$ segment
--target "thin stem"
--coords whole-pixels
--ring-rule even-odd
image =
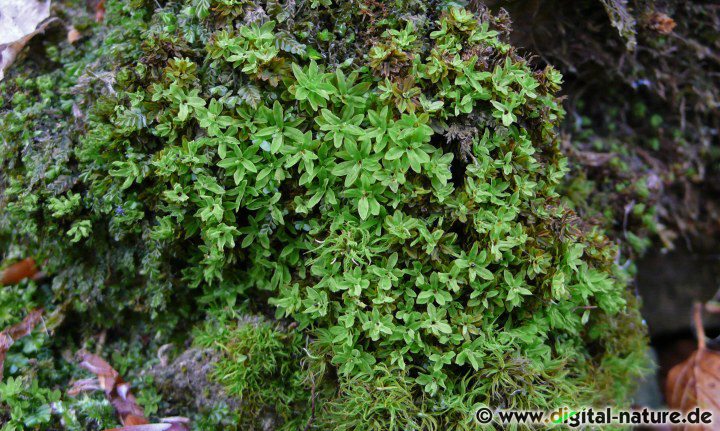
[[[693,318],[698,340],[698,349],[702,350],[706,348],[706,338],[702,320],[702,309],[703,305],[697,301],[694,305],[694,309]]]
[[[304,429],[304,431],[308,431],[312,425],[313,422],[315,417],[315,401],[316,396],[315,394],[316,388],[314,374],[311,378],[312,383],[311,392],[311,415]]]

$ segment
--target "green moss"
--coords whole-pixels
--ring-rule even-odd
[[[615,264],[616,249],[598,229],[587,226],[562,204],[558,189],[567,170],[556,129],[564,114],[557,95],[562,77],[553,67],[535,71],[508,43],[504,21],[458,8],[408,1],[391,6],[358,0],[333,6],[320,1],[305,5],[235,1],[170,2],[162,6],[108,1],[109,29],[89,70],[74,65],[60,79],[81,87],[56,99],[70,116],[73,101],[86,97],[86,119],[61,131],[66,140],[32,137],[19,122],[48,119],[47,109],[32,107],[38,96],[30,91],[1,117],[4,145],[0,153],[2,192],[1,230],[14,244],[46,261],[57,299],[70,297],[75,308],[102,326],[126,320],[129,308],[151,315],[168,333],[186,317],[214,322],[198,332],[196,343],[223,353],[213,376],[242,401],[241,422],[257,428],[267,416],[290,430],[308,423],[318,429],[473,429],[472,414],[481,405],[528,408],[547,408],[604,399],[623,405],[623,393],[644,362],[636,353],[646,340],[634,304],[626,301],[625,274]],[[263,320],[239,325],[221,317],[239,311],[293,322],[294,330]],[[42,75],[28,88],[48,88]],[[360,11],[367,20],[350,19]]]
[[[195,337],[195,344],[204,348],[211,348],[219,351],[221,355],[211,376],[215,381],[223,384],[227,389],[227,394],[239,400],[240,410],[240,421],[236,425],[241,429],[253,429],[261,423],[269,421],[279,428],[291,430],[302,428],[310,415],[309,406],[311,394],[309,388],[310,382],[306,382],[308,375],[301,365],[304,361],[303,347],[305,343],[305,336],[291,330],[284,330],[261,318],[249,318],[237,322],[233,321],[214,322],[205,326]]]

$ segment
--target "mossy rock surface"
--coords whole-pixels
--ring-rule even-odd
[[[584,222],[564,205],[558,190],[567,171],[557,131],[564,114],[558,94],[563,77],[551,66],[537,71],[509,44],[507,23],[482,9],[462,8],[440,2],[257,2],[233,0],[200,0],[184,2],[107,2],[105,29],[76,48],[60,44],[71,56],[58,55],[56,71],[18,70],[2,84],[0,172],[0,236],[13,245],[13,253],[35,255],[54,276],[50,294],[99,327],[125,323],[133,311],[147,317],[157,339],[171,338],[197,321],[196,345],[220,352],[213,378],[240,400],[238,423],[245,429],[273,427],[279,429],[474,429],[473,412],[481,406],[546,409],[567,405],[625,405],[633,379],[644,366],[645,330],[627,286],[628,275],[616,263],[617,250],[600,228]],[[53,137],[43,137],[51,121],[58,122]],[[261,315],[250,323],[238,315]]]

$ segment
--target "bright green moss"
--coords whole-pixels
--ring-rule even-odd
[[[301,364],[306,361],[303,350],[305,339],[300,333],[281,329],[261,318],[252,318],[236,322],[232,321],[212,322],[196,334],[195,343],[199,347],[217,349],[221,355],[216,365],[211,377],[226,386],[228,395],[239,400],[240,410],[240,423],[237,423],[238,429],[252,429],[256,425],[265,421],[271,421],[276,426],[283,426],[287,429],[302,429],[310,415],[307,406],[310,395],[308,376]]]
[[[289,333],[268,322],[205,328],[196,342],[223,352],[214,377],[244,401],[242,421],[259,428],[258,409],[275,414],[279,425],[291,430],[307,422],[319,429],[473,429],[472,414],[479,405],[532,408],[596,402],[626,403],[625,391],[642,365],[643,330],[633,304],[627,304],[624,276],[614,263],[616,250],[600,231],[586,226],[561,203],[557,189],[567,171],[556,130],[563,113],[557,95],[562,76],[551,67],[536,71],[506,43],[495,18],[463,9],[407,1],[388,6],[354,1],[337,6],[314,1],[303,8],[271,2],[261,5],[248,1],[198,1],[168,4],[151,14],[142,2],[107,4],[111,29],[100,51],[108,62],[91,78],[75,76],[93,89],[86,122],[74,131],[64,157],[37,165],[20,149],[24,141],[28,154],[53,154],[58,142],[36,141],[17,128],[16,112],[5,112],[4,144],[0,225],[11,240],[47,258],[56,294],[77,298],[75,307],[102,310],[110,304],[118,317],[126,307],[149,312],[169,329],[181,316],[217,318],[231,308],[293,322],[298,327]],[[351,20],[360,10],[368,20]]]

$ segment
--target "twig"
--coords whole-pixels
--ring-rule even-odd
[[[706,338],[703,324],[702,319],[702,309],[703,307],[701,303],[697,302],[694,305],[694,309],[693,318],[698,340],[698,349],[702,350],[706,348]]]

